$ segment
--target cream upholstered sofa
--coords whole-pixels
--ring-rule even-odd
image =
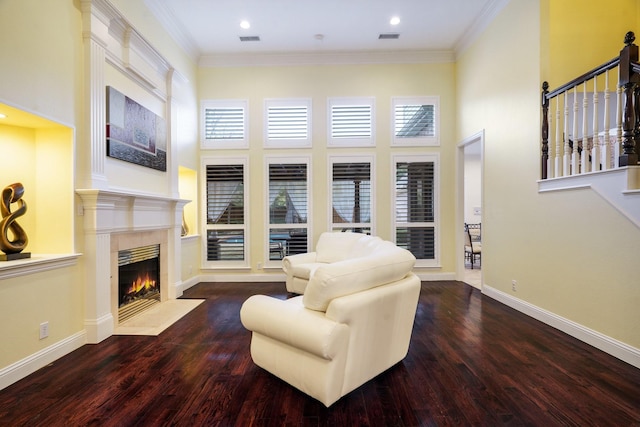
[[[321,234],[316,245],[315,251],[311,252],[287,256],[282,260],[283,270],[286,275],[286,288],[289,293],[303,294],[310,277],[318,267],[331,263],[373,255],[373,251],[381,251],[393,244],[389,242],[385,242],[378,237],[374,237],[360,233],[346,232],[326,232]]]
[[[251,332],[251,357],[256,364],[321,402],[328,407],[343,396],[402,360],[407,355],[420,291],[420,281],[412,271],[416,258],[408,251],[376,237],[367,236],[359,244],[371,245],[368,254],[316,266],[311,273],[303,295],[284,300],[263,295],[254,295],[245,301],[240,312],[242,324]]]

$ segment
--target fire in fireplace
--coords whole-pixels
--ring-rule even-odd
[[[122,322],[152,305],[160,301],[160,245],[151,245],[130,249],[118,251],[118,267],[119,310],[118,321]]]

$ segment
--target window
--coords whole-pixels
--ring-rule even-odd
[[[437,266],[439,262],[438,227],[438,188],[437,184],[438,172],[438,159],[437,155],[427,156],[417,156],[395,156],[393,161],[395,181],[394,186],[394,220],[396,244],[411,251],[417,259],[416,266]]]
[[[328,118],[329,116],[328,143],[329,146],[342,146],[346,147],[363,146],[374,146],[375,144],[373,120],[375,103],[373,98],[329,98],[328,103]]]
[[[206,203],[204,203],[206,211],[205,239],[205,267],[214,265],[227,264],[231,266],[246,265],[247,244],[246,222],[247,214],[247,192],[245,186],[247,179],[246,159],[231,158],[223,159],[208,159],[203,159],[205,175],[205,191]]]
[[[374,212],[372,200],[372,167],[373,161],[372,156],[363,156],[361,157],[336,157],[330,158],[329,167],[329,175],[331,182],[330,227],[331,231],[351,231],[372,234],[372,212]]]
[[[208,149],[227,148],[248,148],[247,101],[241,100],[208,100],[202,102],[202,131],[203,139],[202,148]]]
[[[392,120],[393,132],[392,145],[397,146],[439,146],[439,97],[397,97],[392,99],[392,108],[393,116]]]
[[[265,100],[265,127],[264,144],[266,148],[272,148],[311,147],[311,99],[302,98],[300,99],[269,99]]]
[[[306,157],[288,158],[277,157],[279,158],[267,158],[267,173],[268,199],[269,213],[267,227],[269,231],[267,244],[269,261],[281,260],[284,256],[289,255],[308,252],[309,218],[310,207],[309,180],[310,173],[309,168],[310,159]]]

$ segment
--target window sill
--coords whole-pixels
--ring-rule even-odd
[[[9,261],[4,261],[0,262],[0,280],[33,274],[45,271],[62,268],[75,265],[81,254],[32,254],[31,258]]]

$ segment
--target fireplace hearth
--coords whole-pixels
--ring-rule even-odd
[[[145,310],[151,306],[160,302],[160,245],[156,244],[118,251],[118,322],[120,323]]]

